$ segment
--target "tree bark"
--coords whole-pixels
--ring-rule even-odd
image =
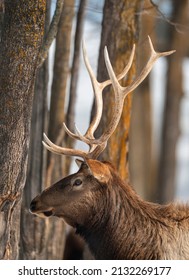
[[[144,199],[154,201],[154,195],[155,183],[153,173],[154,173],[152,161],[152,124],[151,105],[150,80],[150,74],[136,90],[135,94],[133,95],[131,120],[130,139],[129,166],[130,167],[131,181],[133,185],[137,191]],[[149,57],[149,48],[146,47],[147,37],[149,34],[154,44],[155,38],[156,37],[154,33],[155,27],[155,9],[152,5],[150,0],[144,0],[143,2],[141,19],[140,22],[140,26],[139,47],[137,48],[138,60],[137,58],[138,71],[137,71],[139,75],[140,70],[145,64]]]
[[[43,44],[40,50],[40,53],[38,61],[38,66],[40,67],[43,63],[47,57],[49,52],[49,49],[51,45],[57,34],[58,28],[59,23],[62,12],[63,7],[64,3],[64,0],[56,0],[56,6],[54,14],[50,25],[46,35],[44,39]]]
[[[176,146],[178,138],[180,133],[179,122],[179,117],[180,105],[181,99],[183,95],[182,80],[182,66],[183,58],[187,55],[188,49],[188,36],[184,33],[177,32],[177,31],[174,27],[171,32],[170,45],[167,47],[170,49],[175,49],[176,53],[168,57],[168,74],[167,82],[165,106],[164,111],[163,125],[162,138],[162,144],[159,167],[159,175],[157,188],[158,190],[158,201],[161,203],[166,203],[173,200],[175,192],[176,151]],[[188,9],[189,9],[187,0],[179,1],[173,0],[173,12],[172,21],[178,23],[182,24],[184,26],[188,26]]]
[[[34,196],[35,196],[43,190],[45,174],[46,172],[46,152],[42,146],[43,132],[47,130],[47,97],[48,75],[48,58],[43,65],[38,71],[36,79],[34,99],[33,104],[30,139],[29,156],[27,172],[27,177],[25,186],[24,191],[24,196],[22,205],[21,220],[20,254],[20,259],[47,259],[46,248],[48,247],[47,240],[44,236],[45,232],[46,224],[44,220],[35,217],[28,211],[30,203]],[[50,15],[50,1],[47,1],[46,17],[45,26],[45,31],[47,31],[49,27]],[[44,246],[44,242],[46,243]]]
[[[69,64],[70,60],[71,38],[71,34],[74,15],[74,0],[65,0],[63,9],[62,14],[60,19],[58,31],[56,39],[56,45],[54,66],[53,77],[52,89],[50,109],[50,116],[48,134],[50,139],[55,143],[59,145],[63,142],[63,137],[64,133],[63,128],[63,123],[65,120],[65,101],[67,90],[67,86],[70,75],[70,69]],[[64,167],[66,159],[63,159],[60,155],[56,155],[52,153],[48,153],[48,158],[47,171],[46,186],[48,186],[63,176],[67,175]]]
[[[1,50],[0,57],[0,129],[0,152],[1,156],[0,165],[0,253],[0,259],[17,259],[19,250],[20,220],[20,212],[22,196],[22,191],[25,184],[28,153],[31,114],[33,101],[33,94],[39,51],[44,33],[44,28],[46,5],[46,1],[42,0],[21,0],[17,1],[5,0],[5,10],[0,49]]]
[[[71,77],[70,88],[69,97],[69,101],[67,113],[67,125],[72,132],[74,129],[75,112],[76,96],[76,92],[78,80],[79,70],[80,55],[81,43],[83,28],[85,9],[85,5],[86,7],[87,0],[80,0],[79,10],[78,11],[76,29],[75,33],[74,48],[73,63],[72,61]]]
[[[1,36],[2,28],[4,13],[4,0],[0,0],[0,42],[1,40]]]
[[[28,211],[31,200],[39,193],[43,190],[44,185],[43,181],[45,177],[45,172],[44,167],[46,166],[45,161],[44,150],[42,146],[43,131],[46,131],[47,109],[46,103],[47,95],[48,71],[48,60],[47,60],[37,74],[33,107],[31,127],[30,144],[28,165],[26,182],[24,190],[24,197],[22,205],[20,247],[21,247],[20,254],[20,259],[46,259],[45,249],[48,246],[47,241],[44,236],[44,233],[46,224],[44,220],[34,216]],[[46,244],[42,247],[43,241],[44,240]]]
[[[77,97],[77,88],[79,75],[80,57],[81,43],[83,31],[85,13],[87,0],[80,0],[79,9],[78,8],[76,27],[74,41],[74,50],[71,69],[71,75],[69,93],[69,99],[67,111],[66,116],[66,124],[71,131],[75,130],[74,126],[75,116],[75,112]],[[75,141],[66,134],[65,137],[65,142],[67,147],[73,147]],[[72,159],[69,157],[67,157],[65,163],[65,168],[66,172],[68,172],[70,167],[71,161]]]
[[[114,0],[106,0],[104,7],[104,14],[102,27],[100,51],[98,65],[98,80],[101,81],[108,79],[106,68],[104,62],[104,55],[103,53],[105,45],[107,45],[110,58],[115,73],[118,74],[122,71],[128,60],[134,43],[138,42],[139,20],[139,12],[141,8],[141,1],[137,0],[120,0],[122,1]],[[109,140],[106,150],[103,153],[103,158],[112,162],[118,170],[121,177],[127,181],[129,177],[128,166],[129,138],[130,117],[131,109],[131,105],[132,93],[126,98],[121,119],[116,130]],[[102,120],[96,135],[101,135],[107,125],[110,121],[114,104],[114,97],[109,87],[103,92],[104,106]],[[123,79],[122,84],[124,86],[130,84],[134,77],[136,72],[135,60],[126,78]]]

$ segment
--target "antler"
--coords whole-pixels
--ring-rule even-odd
[[[63,123],[65,129],[68,134],[73,138],[83,141],[89,145],[90,143],[90,139],[94,139],[94,133],[96,130],[100,122],[102,114],[103,106],[103,102],[102,93],[104,88],[112,83],[110,79],[100,83],[97,81],[88,59],[84,42],[83,40],[82,45],[82,46],[84,61],[90,77],[95,97],[95,104],[96,112],[94,117],[87,131],[84,136],[80,133],[77,127],[75,127],[77,134],[72,133],[67,127],[65,123]],[[118,75],[117,79],[120,80],[127,74],[132,64],[132,63],[134,56],[135,50],[135,46],[134,44],[128,63],[124,69],[121,74]]]
[[[148,75],[157,59],[164,56],[168,56],[176,51],[172,51],[159,53],[154,51],[153,45],[149,36],[148,37],[150,48],[150,57],[145,66],[142,70],[138,77],[127,87],[123,87],[119,84],[119,80],[123,78],[128,72],[132,64],[135,52],[135,44],[133,47],[128,63],[120,75],[116,76],[111,65],[108,53],[106,46],[104,52],[104,57],[106,66],[110,79],[100,83],[97,81],[88,59],[85,46],[83,41],[82,47],[85,64],[89,74],[93,88],[94,93],[95,97],[95,105],[96,110],[95,115],[85,135],[82,135],[75,126],[76,133],[71,132],[64,123],[64,128],[68,135],[73,138],[81,141],[89,145],[89,151],[87,152],[80,150],[65,148],[63,148],[52,143],[44,133],[44,142],[43,143],[46,148],[52,152],[59,154],[74,156],[78,156],[84,158],[97,158],[105,148],[108,140],[116,128],[119,122],[122,113],[124,101],[126,96],[131,92],[138,87],[138,86],[146,77]],[[112,84],[114,90],[115,106],[114,106],[112,118],[104,133],[97,139],[94,138],[94,134],[100,122],[102,115],[103,103],[102,94],[103,90],[106,86]]]

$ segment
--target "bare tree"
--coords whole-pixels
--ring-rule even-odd
[[[176,49],[176,53],[172,56],[168,58],[168,77],[166,91],[166,98],[164,112],[163,126],[162,139],[162,143],[159,167],[159,171],[158,186],[157,185],[159,195],[158,200],[163,203],[170,201],[174,198],[175,186],[176,150],[177,141],[180,133],[179,122],[180,101],[183,95],[182,78],[183,80],[182,68],[182,64],[183,58],[187,55],[188,49],[188,37],[185,32],[179,32],[179,29],[175,28],[176,26],[174,24],[170,33],[170,39],[168,48]],[[187,0],[180,1],[172,0],[173,8],[172,21],[184,27],[189,25],[188,24],[189,15],[188,11],[189,9]]]
[[[87,1],[88,0],[80,0],[80,3],[78,11],[76,27],[74,43],[74,52],[72,65],[71,72],[70,92],[69,97],[69,101],[67,113],[67,122],[66,122],[68,126],[73,132],[74,128],[75,110],[76,96],[76,92],[78,80],[79,70],[80,52],[82,35],[83,31],[83,26],[84,20],[85,8]]]
[[[20,259],[33,259],[46,258],[44,247],[40,244],[43,244],[43,239],[47,244],[47,241],[44,236],[45,222],[40,219],[34,219],[31,215],[28,210],[29,204],[34,195],[42,190],[44,185],[43,181],[45,177],[46,156],[44,154],[42,147],[42,133],[47,130],[47,98],[48,76],[48,58],[37,72],[34,94],[32,116],[30,137],[29,154],[27,173],[26,182],[23,194],[23,199],[21,217],[21,225],[20,248]],[[49,27],[50,15],[50,1],[47,1],[46,17],[45,24],[46,33]]]
[[[0,215],[0,259],[17,259],[19,250],[20,214],[22,191],[25,184],[26,174],[26,166],[27,162],[31,115],[34,89],[34,84],[38,62],[38,57],[44,33],[44,26],[46,7],[46,3],[41,0],[30,1],[26,0],[18,1],[14,1],[7,0],[5,3],[5,11],[2,29],[2,39],[0,45],[0,62],[1,66],[0,71],[0,118],[1,122],[0,135],[0,152],[1,156],[0,165],[0,206],[1,210]]]
[[[130,139],[129,166],[130,167],[131,181],[137,190],[137,192],[141,194],[144,199],[150,200],[154,200],[154,195],[155,183],[153,163],[152,156],[152,120],[151,103],[150,80],[150,74],[144,81],[137,89],[135,94],[133,95],[131,120]],[[147,37],[149,34],[152,39],[154,43],[155,41],[156,8],[152,5],[150,0],[144,0],[141,13],[139,36],[139,47],[137,48],[138,54],[137,65],[138,73],[146,62],[150,50],[146,47]]]
[[[79,8],[78,9],[76,27],[74,39],[74,47],[72,64],[71,69],[71,75],[69,93],[69,99],[66,117],[66,123],[71,130],[74,131],[74,126],[75,112],[77,96],[77,88],[79,75],[80,57],[81,41],[83,33],[84,20],[86,8],[87,0],[80,0]],[[66,138],[65,140],[67,145],[71,147],[74,145],[74,140],[69,138],[66,134]],[[67,157],[66,161],[65,170],[68,172],[70,165],[71,159]]]
[[[111,61],[116,74],[120,73],[128,60],[133,44],[138,41],[139,21],[139,13],[142,1],[136,0],[135,1],[125,0],[118,1],[112,0],[109,1],[105,0],[102,28],[101,41],[98,68],[98,80],[101,81],[107,79],[107,74],[104,62],[103,55],[104,46],[107,45]],[[103,156],[104,159],[109,159],[117,168],[121,177],[127,180],[129,175],[128,174],[129,131],[130,123],[131,101],[132,97],[131,93],[126,99],[122,116],[119,125],[109,141],[107,148]],[[105,111],[103,114],[102,121],[98,133],[100,135],[111,118],[111,110],[114,106],[114,99],[110,89],[103,92],[104,101],[104,107]],[[128,74],[127,78],[123,80],[123,86],[129,84],[135,75],[136,71],[136,65],[134,62]]]
[[[67,87],[70,76],[70,61],[71,39],[71,34],[74,15],[74,0],[65,0],[64,6],[59,24],[58,33],[57,32],[56,43],[55,56],[53,74],[53,80],[51,92],[50,113],[49,126],[48,133],[51,140],[55,142],[60,144],[63,140],[64,133],[62,129],[62,125],[65,120],[65,100],[67,91]],[[66,165],[62,162],[62,158],[56,155],[50,154],[48,156],[47,171],[46,186],[48,186],[53,182],[58,179],[62,176],[68,174],[63,167]]]
[[[1,35],[2,27],[4,12],[4,0],[1,0],[0,3],[0,41],[1,39]]]
[[[47,49],[56,34],[56,21],[58,21],[59,15],[63,5],[63,1],[57,0],[56,18],[54,17],[47,36],[42,47],[44,32],[46,9],[46,2],[40,0],[32,1],[27,1],[23,0],[14,2],[7,0],[5,3],[5,10],[4,19],[2,25],[2,31],[0,61],[1,65],[0,74],[0,102],[1,108],[0,112],[1,126],[0,133],[1,151],[0,174],[1,179],[0,186],[0,204],[1,210],[0,217],[1,237],[0,244],[1,248],[0,259],[17,259],[19,254],[20,224],[20,215],[22,194],[25,183],[29,141],[30,135],[30,125],[33,101],[35,80],[37,69],[46,56]]]

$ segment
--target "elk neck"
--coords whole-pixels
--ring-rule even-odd
[[[153,240],[157,238],[156,233],[156,228],[153,232],[154,226],[150,228],[150,224],[158,225],[161,227],[166,227],[162,219],[158,217],[155,207],[149,202],[146,208],[146,202],[139,198],[133,189],[122,181],[117,174],[113,174],[112,179],[109,183],[108,188],[102,192],[101,197],[99,195],[98,204],[94,209],[93,213],[84,225],[77,225],[76,233],[80,234],[87,242],[92,253],[98,259],[129,259],[138,258],[144,259],[145,252],[145,248],[149,248],[149,244],[151,241],[152,247],[157,243]],[[155,256],[153,253],[153,248],[149,253],[153,255],[147,258],[159,258],[157,248],[154,247]],[[141,257],[136,249],[139,243],[141,247],[139,251],[141,255]],[[131,254],[135,251],[135,255]]]

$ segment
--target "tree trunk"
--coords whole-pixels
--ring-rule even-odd
[[[20,227],[20,212],[22,196],[22,191],[25,184],[29,137],[34,85],[37,66],[37,60],[44,33],[44,27],[46,7],[46,1],[42,0],[21,0],[17,1],[5,0],[5,10],[0,49],[1,50],[0,57],[0,121],[0,152],[1,156],[0,167],[0,253],[0,259],[18,259]]]
[[[44,237],[46,224],[44,220],[35,217],[28,211],[30,203],[34,196],[35,196],[43,190],[45,174],[46,160],[46,152],[42,146],[43,132],[47,130],[47,97],[48,75],[48,60],[46,60],[42,67],[38,71],[36,79],[35,91],[33,103],[30,140],[29,156],[27,172],[27,177],[25,186],[24,191],[24,197],[22,205],[21,221],[20,254],[20,259],[47,259],[46,250],[48,246],[46,238]],[[49,27],[50,7],[50,1],[47,1],[47,7],[45,28],[47,32]],[[44,245],[43,243],[47,243]]]
[[[44,236],[45,222],[44,220],[34,216],[29,213],[29,206],[31,201],[36,195],[42,191],[44,186],[43,181],[45,174],[44,169],[45,161],[42,144],[42,135],[43,131],[46,131],[45,126],[46,128],[45,120],[47,120],[47,106],[46,106],[48,74],[48,61],[46,61],[40,69],[37,76],[36,81],[34,100],[33,105],[32,120],[31,125],[30,146],[28,165],[26,184],[24,190],[24,197],[22,205],[21,226],[21,246],[20,259],[46,259],[46,255],[44,251],[47,246],[47,241]],[[43,244],[43,239],[46,244]]]
[[[151,136],[152,138],[152,126],[151,119],[152,121],[151,108],[150,85],[149,83],[150,79],[150,74],[142,83],[137,89],[133,96],[132,105],[131,123],[130,136],[130,141],[129,164],[131,177],[131,181],[133,185],[139,194],[145,199],[153,201],[154,199],[154,194],[155,182],[153,182],[154,176],[153,176],[152,153]],[[143,11],[140,22],[140,26],[139,47],[137,48],[138,60],[137,62],[138,66],[138,74],[140,70],[145,64],[149,57],[149,48],[146,47],[147,37],[149,34],[153,42],[154,42],[155,33],[154,35],[155,24],[155,10],[149,0],[144,0],[142,9]]]
[[[84,20],[85,8],[87,0],[80,0],[79,10],[78,11],[76,29],[75,33],[74,48],[73,63],[72,61],[71,76],[70,88],[69,97],[69,101],[67,113],[67,122],[66,120],[67,125],[72,132],[74,129],[75,114],[76,94],[78,79],[79,72],[80,58],[81,41],[83,32],[83,26]]]
[[[175,179],[176,157],[176,146],[178,138],[180,133],[179,124],[179,120],[180,102],[183,95],[182,80],[182,68],[183,58],[187,55],[188,49],[188,36],[184,33],[177,32],[174,26],[172,30],[171,35],[169,49],[175,49],[176,53],[168,57],[168,78],[167,82],[165,106],[164,111],[163,125],[162,138],[162,144],[159,167],[159,177],[157,189],[158,189],[158,199],[160,203],[165,203],[173,200],[175,192]],[[188,9],[189,9],[187,0],[179,1],[173,0],[173,12],[172,21],[178,24],[182,24],[184,26],[188,26]]]
[[[67,90],[67,85],[70,74],[69,61],[70,61],[71,37],[72,26],[74,15],[74,0],[65,0],[60,20],[59,25],[56,41],[55,58],[54,65],[53,78],[51,98],[50,111],[50,116],[48,134],[49,138],[54,142],[60,145],[63,141],[63,137],[64,133],[63,128],[63,123],[65,120],[65,101]],[[65,159],[63,159],[60,155],[56,155],[52,153],[48,153],[48,158],[47,175],[46,186],[48,186],[59,179],[63,176],[67,175],[64,166]]]
[[[71,131],[75,130],[74,126],[75,118],[75,113],[77,97],[77,89],[79,74],[80,58],[81,42],[83,33],[84,19],[86,8],[86,6],[87,0],[80,0],[79,8],[78,10],[76,26],[74,42],[74,50],[72,63],[71,70],[71,76],[69,94],[69,99],[66,117],[66,124]],[[74,145],[74,139],[70,138],[66,133],[65,141],[67,147],[73,147]],[[66,158],[66,159],[65,169],[68,173],[72,159],[69,157]]]
[[[114,0],[106,0],[104,7],[104,14],[102,28],[100,51],[98,66],[98,80],[102,81],[109,78],[108,77],[104,61],[104,46],[107,45],[110,58],[115,73],[118,74],[122,71],[128,60],[134,43],[138,42],[138,32],[139,28],[138,23],[139,16],[138,15],[141,8],[141,1],[137,0],[120,0],[122,1]],[[103,159],[109,160],[114,164],[122,178],[128,180],[128,171],[129,133],[130,121],[131,105],[132,93],[126,98],[121,119],[119,124],[116,130],[109,140],[107,147],[103,154]],[[108,88],[103,92],[104,106],[104,110],[101,123],[97,132],[97,135],[101,135],[107,125],[110,121],[114,104],[114,99],[112,91]],[[122,85],[125,86],[131,83],[136,72],[135,60],[126,78],[123,79]]]
[[[0,0],[0,42],[1,40],[1,36],[2,28],[4,13],[4,0]]]

